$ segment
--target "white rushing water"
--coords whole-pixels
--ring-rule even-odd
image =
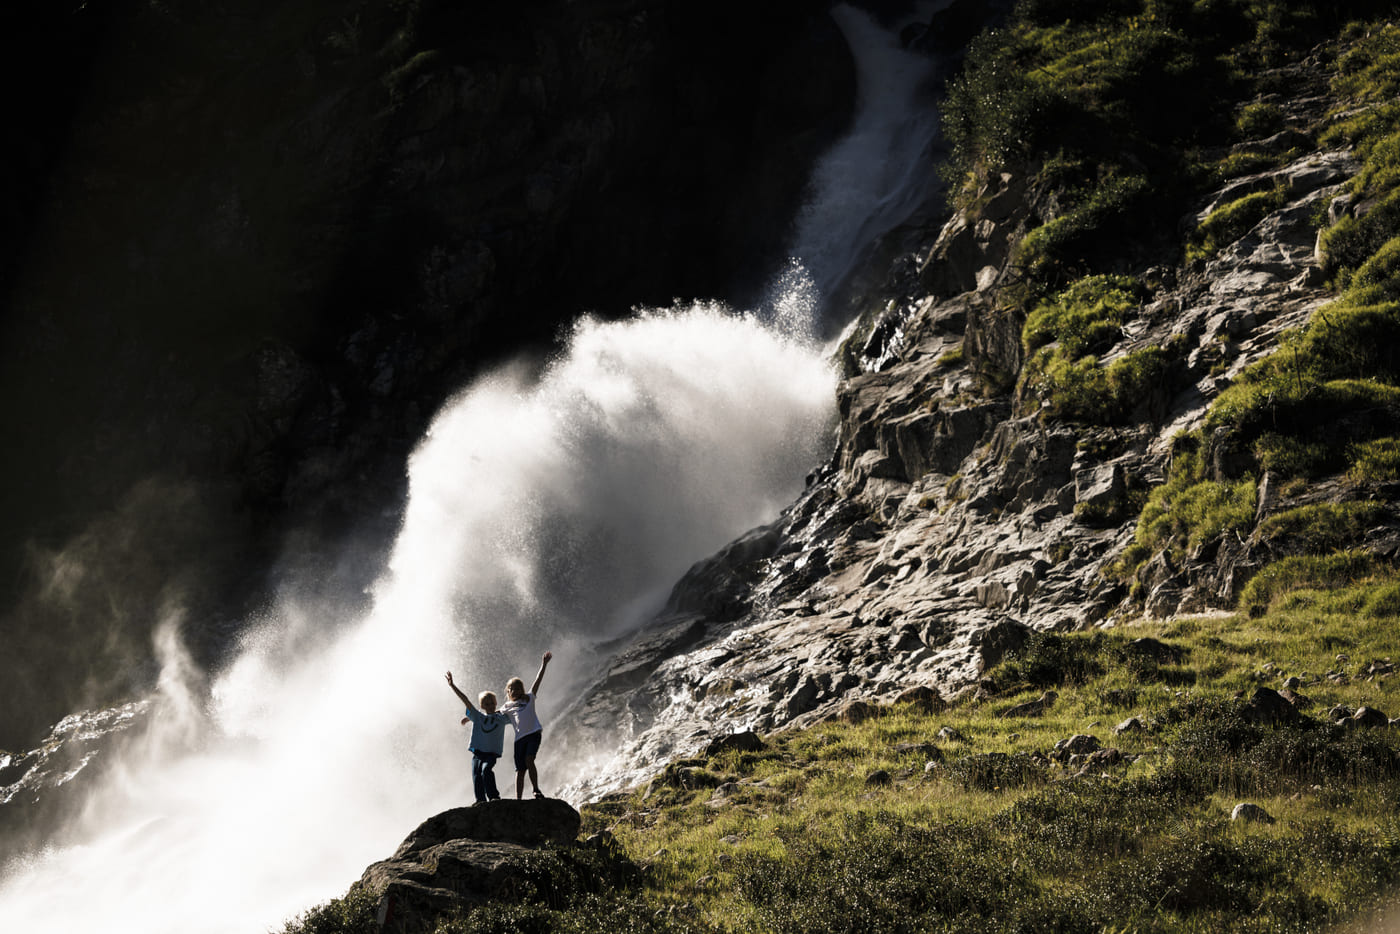
[[[442,678],[448,668],[466,693],[502,689],[510,675],[531,679],[546,648],[555,654],[539,698],[548,744],[550,717],[589,674],[597,644],[641,625],[689,565],[774,515],[801,490],[804,474],[830,453],[835,377],[809,333],[817,293],[801,267],[836,276],[868,239],[872,195],[886,205],[909,174],[923,147],[898,145],[907,128],[892,113],[911,101],[885,86],[882,93],[864,92],[851,146],[838,147],[815,178],[808,225],[793,252],[802,260],[760,315],[703,303],[643,312],[622,323],[578,322],[561,354],[540,372],[508,367],[476,383],[445,405],[411,459],[409,501],[401,530],[364,619],[344,620],[294,597],[252,628],[229,667],[210,676],[196,670],[177,639],[178,617],[161,628],[162,675],[154,729],[129,749],[112,781],[91,799],[70,835],[80,841],[8,867],[0,889],[4,929],[30,931],[244,932],[275,929],[304,908],[343,893],[369,863],[387,857],[410,830],[431,814],[472,800],[461,710]],[[903,52],[861,12],[839,13],[858,58],[895,56],[906,82],[917,81]],[[539,773],[547,792],[569,783],[568,763],[550,761],[546,744]]]
[[[929,57],[905,50],[898,41],[899,30],[886,28],[864,11],[842,3],[831,11],[852,51],[857,73],[856,115],[851,128],[815,167],[809,186],[811,193],[797,219],[791,251],[811,273],[818,294],[830,295],[846,281],[878,237],[908,220],[919,208],[930,186],[933,165],[929,153],[938,133],[938,112],[924,100],[936,67]],[[924,23],[950,0],[918,3],[914,18]]]

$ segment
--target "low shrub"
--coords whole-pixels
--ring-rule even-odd
[[[1024,645],[1010,653],[985,676],[997,693],[1028,688],[1040,689],[1083,684],[1105,672],[1105,644],[1108,637],[1101,633],[1086,636],[1066,635],[1036,630],[1028,636]]]
[[[1099,252],[1115,250],[1139,223],[1152,190],[1146,178],[1139,175],[1123,175],[1114,173],[1099,181],[1082,201],[1060,216],[1030,231],[1018,246],[1016,260],[1030,280],[1041,283],[1053,283],[1071,271],[1095,267]]]
[[[284,926],[282,934],[379,934],[380,929],[377,916],[378,899],[367,889],[355,885],[343,898],[335,899],[306,911]]]

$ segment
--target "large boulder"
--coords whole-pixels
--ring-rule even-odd
[[[524,800],[501,799],[470,807],[455,808],[430,818],[413,831],[395,852],[394,859],[404,858],[441,843],[463,839],[482,842],[502,842],[528,847],[538,847],[550,843],[564,845],[575,841],[581,826],[581,815],[566,802],[559,799],[543,798]]]
[[[430,930],[439,916],[496,898],[515,896],[526,870],[535,884],[548,887],[553,884],[538,877],[548,873],[549,865],[531,856],[546,844],[566,845],[574,842],[581,826],[581,815],[565,801],[556,799],[502,800],[442,812],[423,823],[405,839],[391,858],[369,866],[358,883],[379,898],[378,919],[382,931],[413,932]]]

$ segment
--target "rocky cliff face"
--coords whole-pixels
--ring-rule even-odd
[[[847,377],[839,389],[840,430],[832,460],[814,473],[803,496],[772,525],[754,531],[696,567],[677,585],[663,616],[626,648],[572,713],[574,748],[609,747],[617,710],[625,710],[628,730],[609,778],[582,782],[577,791],[591,795],[640,778],[668,758],[691,753],[719,733],[795,727],[834,716],[859,716],[862,703],[887,702],[915,688],[931,688],[945,696],[977,691],[980,674],[1035,630],[1108,626],[1144,611],[1160,616],[1231,608],[1242,584],[1263,559],[1263,545],[1237,535],[1217,536],[1178,564],[1162,553],[1138,570],[1137,587],[1108,570],[1132,540],[1138,511],[1128,501],[1165,478],[1179,433],[1202,425],[1207,404],[1245,367],[1277,347],[1281,332],[1302,324],[1328,300],[1314,248],[1319,222],[1358,166],[1346,151],[1310,151],[1281,168],[1233,182],[1200,203],[1200,216],[1250,190],[1284,191],[1283,204],[1209,261],[1131,270],[1153,286],[1102,359],[1106,365],[1144,347],[1164,348],[1169,362],[1125,418],[1110,426],[1084,427],[1038,414],[1012,387],[1025,361],[1021,318],[998,299],[1015,277],[1010,248],[1046,209],[1016,172],[994,178],[915,255],[903,259],[885,292],[868,299],[874,313],[846,344]],[[1283,101],[1294,129],[1316,125],[1327,107],[1314,61],[1278,76],[1298,92]],[[1327,494],[1314,488],[1286,497],[1260,489],[1259,516]],[[1395,534],[1379,528],[1369,546],[1385,550]],[[1221,476],[1240,474],[1222,461]]]
[[[316,0],[295,4],[18,4],[6,9],[5,64],[13,88],[53,73],[52,94],[17,109],[7,159],[5,242],[0,387],[8,400],[0,428],[12,455],[0,483],[0,506],[7,518],[0,559],[13,569],[0,600],[9,670],[0,688],[0,745],[19,746],[78,705],[128,696],[151,677],[150,631],[160,616],[180,616],[194,649],[210,659],[278,585],[273,563],[322,581],[327,595],[360,593],[397,521],[406,455],[441,402],[480,367],[524,346],[547,348],[559,324],[590,308],[608,316],[684,294],[739,295],[778,248],[812,160],[849,114],[853,85],[847,51],[819,2],[739,3],[553,2],[514,6]],[[85,677],[54,679],[51,673],[80,660]]]

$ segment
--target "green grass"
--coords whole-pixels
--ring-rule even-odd
[[[1104,368],[1097,357],[1120,340],[1122,324],[1131,318],[1148,292],[1143,285],[1130,277],[1107,275],[1081,277],[1065,289],[1036,304],[1022,328],[1022,341],[1029,358],[1019,380],[1018,393],[1026,410],[1040,409],[1043,417],[1084,424],[1114,424],[1126,421],[1138,404],[1164,381],[1169,369],[1168,355],[1162,348],[1152,347],[1128,353]]]
[[[1237,240],[1271,213],[1287,202],[1287,191],[1280,186],[1270,190],[1250,194],[1216,208],[1200,224],[1187,251],[1187,259],[1212,256],[1225,246]]]
[[[1095,633],[1039,634],[986,674],[980,699],[968,696],[935,715],[896,705],[859,724],[832,723],[769,735],[764,749],[682,760],[648,785],[584,808],[585,835],[607,831],[608,849],[587,845],[541,855],[557,883],[546,892],[529,889],[440,922],[436,932],[529,931],[855,932],[860,931],[1305,931],[1365,916],[1400,880],[1400,732],[1334,729],[1320,715],[1334,705],[1400,710],[1400,682],[1370,675],[1372,661],[1396,655],[1400,584],[1365,582],[1330,590],[1294,590],[1278,596],[1260,617],[1192,618]],[[1278,687],[1295,676],[1310,705],[1294,723],[1264,726],[1245,717],[1244,699],[1260,686]],[[352,931],[367,908],[354,893],[288,926],[287,933]],[[1054,756],[1058,741],[1088,733],[1127,758],[1082,772],[1083,763]],[[1243,799],[1261,805],[1276,821],[1270,824],[1230,822],[1229,813]],[[1040,716],[1008,716],[1012,708],[1050,688],[1059,696]],[[1115,737],[1111,727],[1132,715],[1141,729]],[[1133,644],[1144,635],[1167,645],[1160,655]],[[346,904],[359,908],[338,928]],[[940,738],[945,725],[962,738]]]

